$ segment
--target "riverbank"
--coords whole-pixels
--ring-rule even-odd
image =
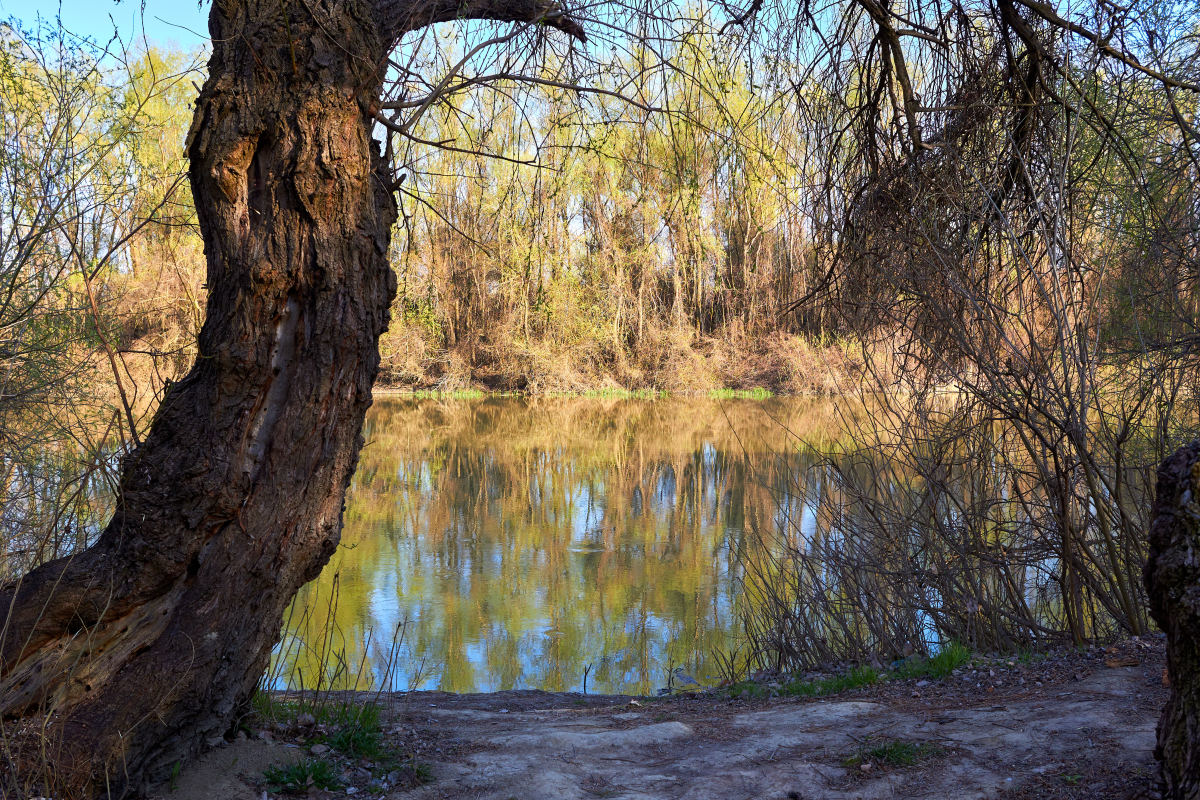
[[[667,336],[636,357],[591,346],[563,347],[537,341],[479,341],[453,347],[437,347],[401,329],[380,342],[382,361],[378,387],[393,390],[453,392],[521,392],[530,394],[632,392],[704,393],[721,390],[761,390],[784,394],[831,395],[856,390],[865,372],[862,345],[840,340],[821,342],[777,332],[761,337]]]
[[[340,786],[334,790],[306,786],[302,793],[312,798],[367,797],[373,800],[621,798],[676,800],[908,798],[1003,798],[1007,800],[1148,800],[1154,796],[1154,727],[1165,698],[1162,640],[1130,640],[1105,648],[1057,652],[1026,659],[976,658],[942,680],[894,680],[816,700],[791,697],[734,698],[721,689],[649,699],[524,691],[472,695],[420,692],[361,698],[380,702],[379,724],[388,755],[338,757],[317,719],[252,720],[235,741],[220,745],[152,795],[163,800],[255,800],[286,795],[264,780],[264,770],[306,759],[329,762]]]

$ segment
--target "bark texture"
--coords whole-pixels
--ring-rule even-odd
[[[371,6],[362,0],[322,3],[215,0],[210,21],[214,50],[189,139],[190,176],[208,261],[209,311],[200,337],[199,358],[187,378],[170,387],[145,441],[124,463],[118,510],[95,546],[69,559],[48,564],[0,591],[0,613],[9,613],[0,649],[0,711],[8,719],[52,712],[46,736],[57,796],[125,795],[198,750],[206,740],[224,734],[253,691],[279,633],[281,615],[298,588],[316,575],[338,544],[344,493],[361,447],[360,429],[378,367],[377,339],[385,329],[395,284],[386,256],[397,209],[371,132],[390,36],[378,30]]]
[[[1153,619],[1166,634],[1170,697],[1159,721],[1155,754],[1160,763],[1165,798],[1169,800],[1200,800],[1200,440],[1183,447],[1160,466],[1150,536],[1149,558],[1145,570],[1145,578]]]

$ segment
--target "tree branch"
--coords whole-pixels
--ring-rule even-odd
[[[560,30],[581,41],[588,40],[583,28],[553,0],[431,0],[376,0],[375,11],[380,28],[395,41],[405,34],[436,23],[470,19],[509,22],[540,23]]]
[[[1071,32],[1094,43],[1100,52],[1159,81],[1168,87],[1200,92],[1200,84],[1172,77],[1140,62],[1133,54],[1112,46],[1108,37],[1104,37],[1082,26],[1061,17],[1051,5],[1037,0],[1015,0],[1023,6],[1052,25]]]

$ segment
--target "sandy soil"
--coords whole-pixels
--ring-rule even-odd
[[[1059,654],[1028,664],[1000,659],[976,663],[941,681],[896,681],[819,700],[781,698],[750,700],[696,693],[659,699],[520,692],[468,695],[422,692],[384,697],[383,722],[389,745],[406,759],[427,765],[433,780],[418,787],[368,761],[338,763],[349,786],[337,791],[309,790],[309,796],[401,799],[574,800],[615,797],[624,800],[871,800],[886,798],[1001,798],[1011,800],[1154,798],[1154,727],[1164,699],[1162,642],[1133,640],[1107,649]],[[155,795],[164,800],[263,800],[262,770],[268,765],[292,762],[308,753],[304,735],[288,736],[265,730],[213,750]],[[920,747],[918,764],[892,766],[872,753],[890,741]]]

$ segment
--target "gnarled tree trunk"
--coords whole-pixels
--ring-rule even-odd
[[[27,750],[9,754],[8,770],[45,771],[57,797],[125,795],[197,752],[206,740],[225,733],[254,690],[280,632],[281,615],[300,585],[316,576],[338,544],[344,495],[362,443],[360,430],[379,363],[376,341],[386,327],[395,282],[387,258],[395,210],[389,169],[372,139],[386,59],[400,34],[429,23],[452,19],[544,20],[550,7],[531,2],[389,2],[385,0],[214,0],[210,18],[213,52],[189,139],[190,176],[208,261],[209,302],[196,364],[186,378],[169,388],[144,443],[124,462],[117,512],[94,546],[72,557],[46,564],[0,592],[0,705],[10,745],[25,726]],[[550,23],[568,30],[574,25],[561,17]]]
[[[1150,534],[1150,546],[1145,578],[1153,618],[1166,634],[1170,697],[1159,721],[1155,754],[1159,761],[1167,800],[1200,800],[1200,440],[1180,449],[1160,466]]]

